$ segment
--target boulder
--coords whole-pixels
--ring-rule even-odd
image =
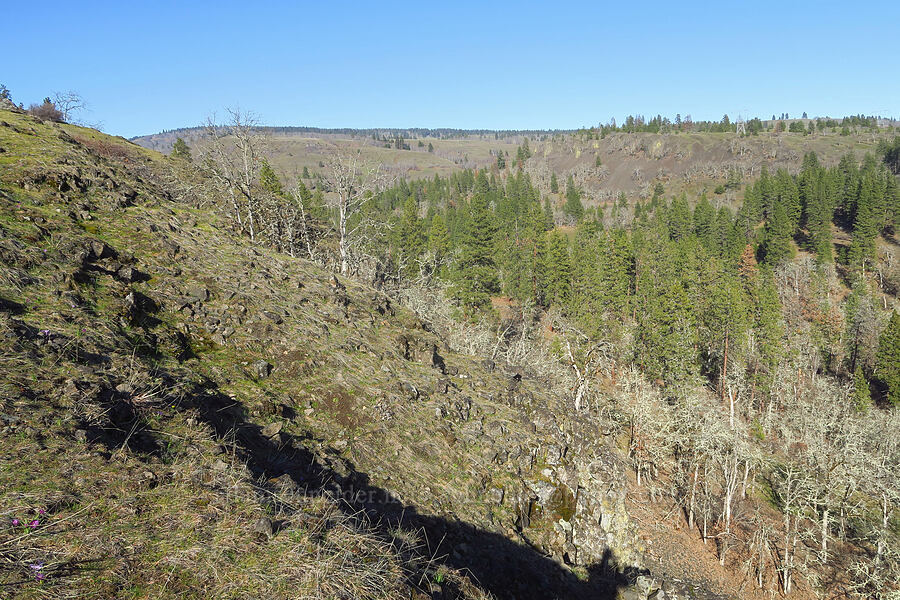
[[[271,364],[264,360],[259,360],[251,363],[251,368],[254,375],[258,378],[265,378],[269,376],[273,368]]]

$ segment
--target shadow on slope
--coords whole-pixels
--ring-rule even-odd
[[[195,390],[190,402],[220,437],[234,442],[236,452],[252,471],[267,478],[287,476],[307,495],[326,494],[339,499],[344,511],[352,515],[364,514],[380,536],[391,542],[397,527],[424,532],[430,551],[438,562],[467,574],[481,587],[499,599],[589,598],[599,600],[616,598],[618,590],[629,585],[640,572],[632,568],[621,570],[609,552],[601,562],[589,567],[587,581],[577,578],[573,573],[525,542],[519,543],[466,522],[421,514],[412,506],[405,504],[385,489],[372,485],[367,474],[359,472],[354,465],[336,454],[324,460],[297,443],[299,439],[282,432],[270,438],[263,435],[261,427],[246,420],[246,410],[240,403],[218,390],[213,382]],[[434,592],[418,573],[409,576],[409,584],[434,598],[455,598],[457,593],[446,588]]]

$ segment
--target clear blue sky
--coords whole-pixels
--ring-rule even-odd
[[[627,114],[691,115],[695,119],[720,119],[723,114],[768,117],[775,113],[840,116],[861,113],[900,117],[900,4],[896,0],[847,2],[784,0],[776,2],[431,2],[218,2],[60,2],[45,0],[38,5],[15,1],[2,8],[3,45],[0,78],[18,102],[36,102],[53,91],[78,90],[91,106],[84,119],[112,133],[128,136],[199,124],[212,112],[234,104],[256,112],[265,124],[354,127],[569,128],[623,119]]]

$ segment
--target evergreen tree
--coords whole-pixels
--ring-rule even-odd
[[[682,194],[681,196],[674,198],[667,212],[667,216],[666,223],[668,227],[670,236],[674,240],[679,240],[684,238],[691,233],[693,220],[687,200],[686,195]]]
[[[602,238],[601,251],[598,255],[599,268],[598,273],[601,297],[604,308],[621,317],[625,315],[629,308],[634,282],[635,269],[633,248],[627,232],[621,229],[616,229],[609,232]]]
[[[259,174],[259,182],[262,189],[268,192],[283,197],[284,193],[282,185],[276,174],[267,160],[263,159]]]
[[[635,286],[637,326],[635,334],[635,359],[649,377],[660,380],[666,384],[679,384],[691,379],[696,373],[697,362],[696,357],[697,333],[694,308],[691,299],[677,274],[673,262],[674,251],[670,242],[664,238],[665,233],[657,228],[646,233],[646,238],[640,241],[640,248],[636,248],[636,265]]]
[[[435,267],[436,275],[440,277],[444,277],[446,273],[446,266],[449,259],[450,248],[451,250],[449,232],[444,219],[440,214],[436,214],[432,219],[428,234],[428,249],[432,256]]]
[[[572,286],[569,311],[591,334],[596,333],[603,307],[601,296],[602,289],[599,279],[599,264],[598,257],[603,256],[599,234],[600,229],[597,222],[593,220],[585,220],[578,227],[572,252]]]
[[[480,193],[476,193],[469,203],[469,209],[459,246],[459,255],[454,271],[454,282],[453,295],[456,301],[463,306],[468,314],[487,305],[491,296],[499,290],[499,285],[494,258],[495,249],[494,238],[496,228],[486,195],[487,180],[484,178]],[[485,177],[482,171],[480,177]]]
[[[775,206],[771,217],[767,222],[765,228],[765,239],[762,251],[765,264],[774,266],[782,263],[791,258],[794,252],[791,240],[791,230],[790,219],[784,206],[779,201]]]
[[[848,257],[851,266],[864,268],[866,264],[876,258],[876,249],[875,242],[879,229],[877,215],[879,200],[875,179],[873,173],[867,172],[861,179],[857,198],[852,240]]]
[[[703,194],[695,207],[693,217],[693,231],[697,237],[708,250],[712,250],[714,246],[713,231],[713,224],[716,215],[715,210],[707,198],[706,194]]]
[[[811,152],[804,157],[804,161],[799,177],[799,193],[803,209],[803,220],[808,233],[808,249],[815,253],[820,262],[831,262],[833,257],[832,246],[831,224],[834,216],[834,208],[833,199],[827,193],[824,170],[819,166],[817,156]]]
[[[172,148],[171,155],[174,158],[185,160],[190,163],[192,159],[190,148],[182,138],[178,137],[174,143]]]
[[[551,173],[550,185],[550,189],[551,193],[559,193],[559,186],[557,176],[555,172]]]
[[[546,262],[545,270],[546,276],[545,299],[548,304],[564,305],[568,302],[571,291],[572,270],[571,259],[569,255],[569,245],[567,239],[558,231],[554,230],[550,232],[548,236]]]
[[[310,173],[307,166],[304,166],[303,169],[302,174],[302,178],[307,179],[311,178],[310,177]]]
[[[409,196],[403,206],[401,218],[396,230],[398,252],[401,268],[401,274],[407,277],[416,277],[420,272],[418,259],[425,250],[427,241],[423,227],[418,215],[418,207],[414,196]]]
[[[891,315],[888,325],[880,337],[878,351],[876,357],[876,376],[886,390],[886,399],[895,406],[900,406],[900,316],[895,310]]]
[[[783,338],[784,332],[781,305],[772,270],[764,266],[760,271],[754,297],[754,327],[757,343],[757,351],[763,363],[769,371],[773,372],[781,358],[783,351]]]
[[[859,412],[866,412],[871,405],[871,392],[868,381],[865,376],[861,364],[858,364],[854,372],[853,381],[853,388],[852,401],[854,406]]]
[[[584,208],[581,201],[581,191],[575,186],[572,175],[568,175],[566,186],[566,202],[563,209],[564,213],[571,218],[577,223],[581,220],[584,214]]]
[[[543,210],[544,214],[544,224],[545,230],[551,230],[555,225],[555,218],[554,213],[549,197],[545,198]]]

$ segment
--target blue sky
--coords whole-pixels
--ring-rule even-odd
[[[29,3],[11,3],[2,10],[4,47],[0,78],[17,102],[36,102],[55,91],[76,90],[88,101],[91,111],[82,117],[111,133],[128,136],[199,124],[211,113],[230,105],[252,110],[267,124],[347,127],[573,128],[638,114],[720,119],[723,114],[768,117],[775,113],[841,116],[860,113],[900,117],[900,4],[895,1],[663,2],[332,2],[59,2],[44,0],[39,14]]]

